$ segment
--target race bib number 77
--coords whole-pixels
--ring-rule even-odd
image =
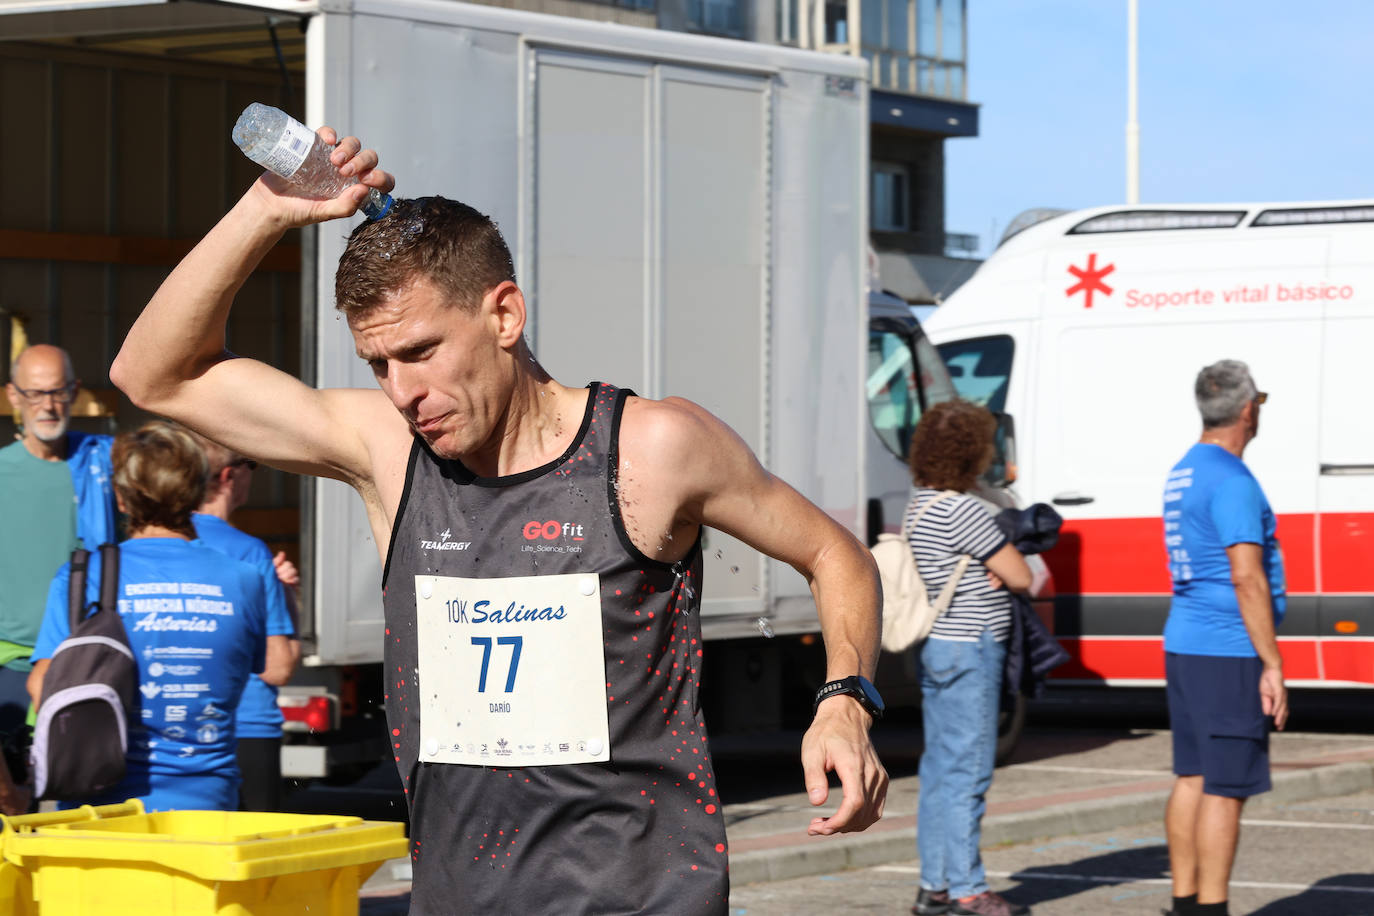
[[[421,710],[420,761],[495,766],[552,765],[608,761],[610,757],[599,576],[591,573],[526,577],[478,579],[426,575],[415,576]]]

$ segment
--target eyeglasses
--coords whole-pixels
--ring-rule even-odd
[[[1258,392],[1253,400],[1256,405],[1262,405],[1266,403],[1269,396],[1267,392]]]
[[[229,467],[233,468],[240,467],[245,467],[250,471],[256,470],[258,466],[258,462],[251,459],[242,458],[234,461],[229,464]]]
[[[68,404],[74,399],[78,386],[78,382],[71,382],[60,388],[44,390],[32,389],[24,389],[14,384],[15,389],[28,403],[36,405],[42,403],[45,399],[50,398],[57,404]]]

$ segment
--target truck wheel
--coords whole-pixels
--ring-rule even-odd
[[[1012,755],[1021,737],[1024,727],[1026,715],[1026,697],[1018,692],[1013,703],[1002,706],[999,715],[996,754],[996,766],[1004,765]]]

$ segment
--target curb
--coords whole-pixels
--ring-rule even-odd
[[[732,886],[782,880],[907,861],[916,858],[914,832],[906,830],[892,830],[884,833],[864,834],[815,843],[731,855],[729,866]],[[1091,833],[1161,820],[1168,791],[1151,791],[1123,795],[1108,799],[1067,803],[1035,811],[985,816],[982,829],[982,847],[1016,843],[1053,836]],[[1374,788],[1374,761],[1359,761],[1277,772],[1272,776],[1273,788],[1256,804],[1271,805],[1349,794]]]

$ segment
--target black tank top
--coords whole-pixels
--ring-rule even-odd
[[[643,555],[627,536],[617,499],[618,431],[627,392],[593,382],[579,430],[566,452],[548,465],[504,478],[477,478],[459,462],[438,458],[417,438],[413,446],[384,574],[386,703],[389,733],[410,809],[414,913],[724,913],[728,894],[725,830],[698,697],[702,652],[699,611],[702,560],[700,538],[683,561],[671,565]],[[420,744],[420,699],[425,688],[417,643],[416,575],[479,578],[536,576],[596,572],[600,582],[610,762],[511,768],[426,762]],[[474,667],[471,653],[444,662]]]

